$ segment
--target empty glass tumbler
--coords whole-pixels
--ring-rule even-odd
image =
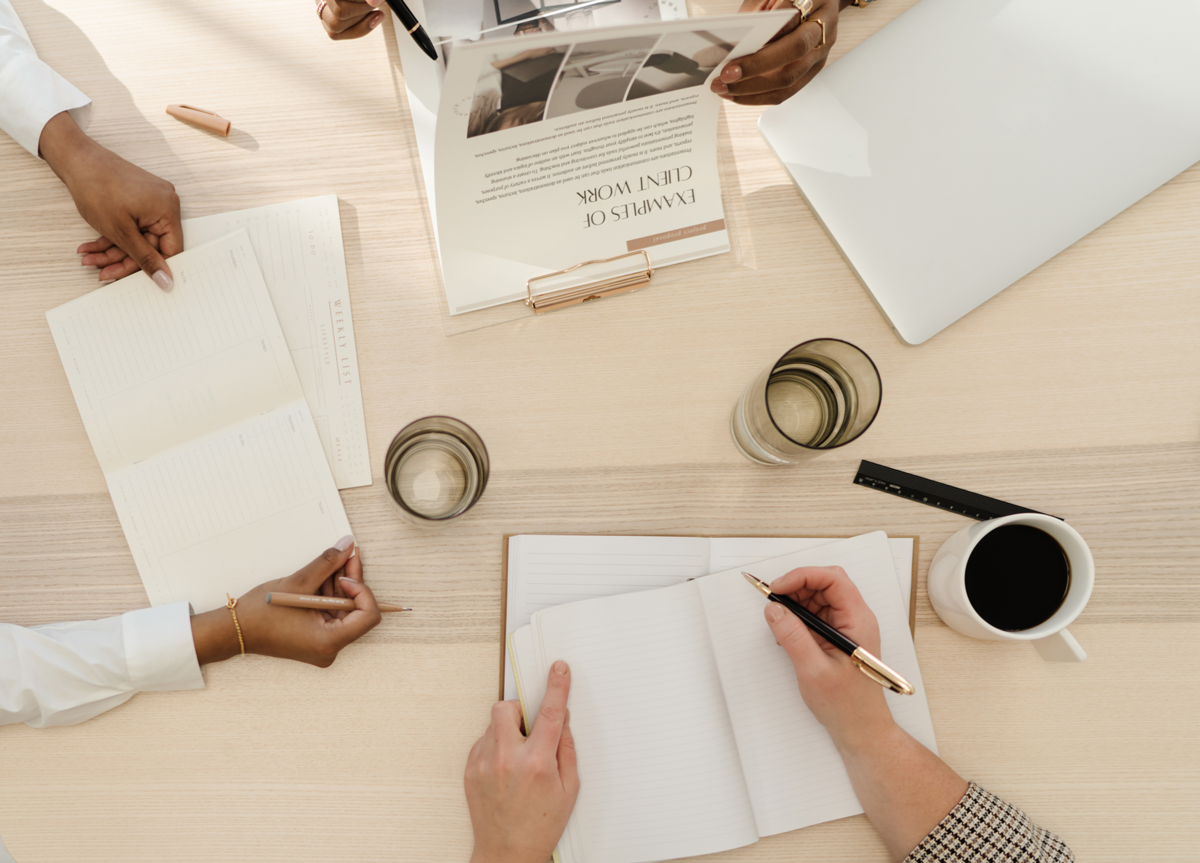
[[[486,448],[478,434],[467,424],[448,416],[428,416],[410,423],[397,434],[389,446],[384,467],[386,486],[392,499],[409,521],[417,524],[430,525],[450,520],[464,513],[478,501],[486,486],[489,473],[489,460]]]
[[[822,451],[842,446],[858,438],[876,418],[881,400],[881,383],[877,368],[864,352],[850,343],[836,339],[814,339],[795,346],[753,381],[736,404],[731,419],[732,436],[740,452],[754,462],[767,465],[794,464]]]

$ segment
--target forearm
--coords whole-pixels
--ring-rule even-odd
[[[862,731],[856,736],[834,737],[857,796],[868,818],[883,840],[893,861],[902,861],[942,820],[960,802],[969,785],[937,756],[892,721],[876,729]]]

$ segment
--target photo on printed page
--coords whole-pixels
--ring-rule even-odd
[[[467,138],[537,122],[543,119],[552,87],[570,46],[554,46],[497,55],[481,69],[471,107],[467,130]]]
[[[631,85],[626,97],[626,101],[703,85],[715,69],[721,65],[737,43],[749,33],[748,29],[720,32],[698,31],[665,34],[646,59]]]
[[[440,0],[425,5],[426,17],[421,23],[439,47],[440,60],[444,69],[457,45],[481,41],[559,32],[566,33],[620,25],[641,24],[662,20],[664,15],[657,0],[514,0]]]
[[[632,82],[658,40],[657,34],[589,42],[574,46],[562,68],[547,107],[546,117],[551,119],[582,111],[622,103]]]

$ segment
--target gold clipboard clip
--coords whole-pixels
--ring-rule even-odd
[[[647,252],[643,249],[600,260],[588,261],[554,272],[530,278],[527,282],[527,297],[525,302],[536,315],[597,299],[636,290],[650,284],[654,272]],[[533,290],[534,282],[564,275],[584,267],[609,263],[641,254],[645,266],[628,274],[606,278],[578,286],[536,295]]]

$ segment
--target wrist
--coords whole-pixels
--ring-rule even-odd
[[[866,718],[856,717],[854,721],[840,724],[837,728],[827,728],[836,747],[844,760],[854,757],[871,757],[875,752],[885,751],[893,745],[896,733],[906,734],[896,723],[885,704],[881,712]]]
[[[43,128],[39,141],[39,153],[59,178],[69,187],[80,169],[80,165],[91,151],[99,146],[81,130],[69,113],[64,111],[51,118]]]
[[[199,664],[203,665],[226,660],[240,654],[241,650],[232,616],[228,608],[218,608],[191,618],[193,639]]]

